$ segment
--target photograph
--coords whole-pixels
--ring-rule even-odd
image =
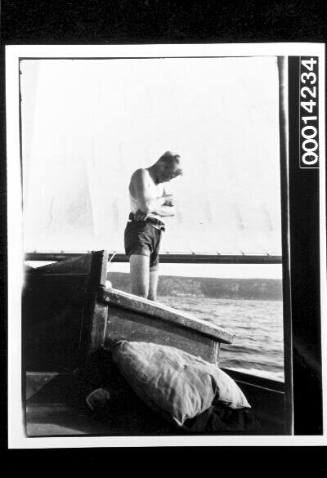
[[[9,396],[9,443],[14,447],[116,446],[182,443],[241,444],[248,440],[272,443],[310,435],[324,440],[323,378],[326,340],[324,270],[317,267],[317,284],[313,284],[315,302],[306,308],[307,298],[299,289],[300,256],[307,261],[300,235],[293,232],[301,213],[294,205],[301,181],[312,181],[301,194],[310,202],[311,224],[305,223],[305,231],[314,232],[316,254],[323,249],[323,210],[318,204],[325,196],[324,45],[316,43],[270,44],[39,46],[6,46],[7,122],[9,315],[8,344]],[[311,398],[306,400],[310,383]]]

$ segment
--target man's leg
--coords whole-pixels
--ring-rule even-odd
[[[149,288],[148,299],[151,300],[155,301],[157,297],[157,291],[159,275],[159,271],[158,266],[155,268],[150,268],[150,279]]]
[[[154,245],[152,253],[150,256],[150,275],[149,288],[148,299],[156,302],[159,274],[159,251],[161,239],[161,230],[154,229]]]
[[[141,255],[134,255],[134,254],[130,256],[130,266],[131,288],[131,292],[136,295],[147,298],[149,293],[149,263],[150,259],[149,256]]]

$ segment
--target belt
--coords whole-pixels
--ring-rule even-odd
[[[145,222],[150,223],[156,226],[159,226],[161,230],[165,231],[165,224],[161,221],[158,219],[152,217],[148,217],[144,220],[140,221],[136,221],[133,213],[130,213],[129,216],[129,221],[141,222]]]

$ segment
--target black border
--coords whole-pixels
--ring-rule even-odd
[[[291,273],[292,315],[292,336],[294,412],[294,431],[296,435],[317,435],[322,434],[322,375],[320,301],[320,279],[319,200],[319,168],[299,168],[299,73],[300,57],[289,57],[289,181],[291,238],[290,243]]]
[[[178,0],[2,0],[3,27],[2,32],[3,43],[10,44],[88,44],[204,43],[302,41],[326,41],[326,22],[327,6],[325,0],[271,0],[266,2],[262,0],[205,0],[189,0],[185,3]]]
[[[186,6],[170,0],[117,1],[47,0],[3,0],[1,4],[1,117],[2,123],[0,148],[2,172],[0,176],[1,260],[1,312],[3,317],[7,316],[6,301],[7,297],[6,172],[4,69],[4,44],[123,44],[166,43],[283,42],[298,41],[327,42],[327,2],[323,0],[272,0],[267,2],[252,0],[240,3],[234,0],[217,1],[213,0],[189,0]],[[244,471],[251,462],[251,472],[254,473],[253,463],[257,464],[259,454],[269,465],[270,470],[279,472],[286,471],[326,471],[325,446],[317,448],[297,447],[266,447],[259,450],[236,447],[210,450],[200,454],[204,460],[210,459],[210,463],[222,467],[222,463],[232,459],[230,463],[233,469],[237,468]],[[56,468],[53,458],[59,455],[64,461],[64,467],[71,465],[75,471],[81,462],[79,451],[83,452],[82,464],[86,471],[93,471],[99,468],[99,458],[108,459],[108,450],[81,450],[27,451],[10,450],[9,456],[22,456],[24,465],[35,464],[35,459]],[[177,462],[182,460],[183,468],[190,457],[192,466],[199,450],[192,447],[187,449],[170,449]],[[7,341],[6,326],[1,328],[1,355],[3,366],[0,385],[6,385],[7,365],[6,345]],[[132,463],[135,472],[139,467],[136,463],[148,464],[148,450],[137,450],[133,455],[137,462]],[[1,405],[2,423],[6,423],[7,398],[2,396]],[[114,452],[124,461],[117,464],[126,468],[126,449]],[[305,208],[305,197],[299,197],[299,210]],[[7,443],[6,428],[2,426],[3,436],[2,445]],[[152,450],[151,455],[161,459],[164,454]],[[19,465],[19,460],[11,461],[11,470]],[[56,464],[62,473],[62,462]],[[297,234],[292,224],[291,235]],[[308,450],[312,459],[306,459]],[[110,461],[115,456],[111,452]],[[161,460],[161,468],[166,469]],[[297,374],[300,381],[301,374]],[[283,458],[283,463],[278,458]]]

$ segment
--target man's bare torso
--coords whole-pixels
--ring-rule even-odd
[[[130,201],[131,212],[135,214],[138,211],[144,211],[144,202],[150,205],[156,205],[162,203],[165,199],[165,190],[163,184],[156,184],[147,169],[137,169],[133,174],[129,185]],[[155,212],[150,212],[147,217],[158,217],[159,214]],[[140,175],[142,178],[142,182],[140,185]]]

